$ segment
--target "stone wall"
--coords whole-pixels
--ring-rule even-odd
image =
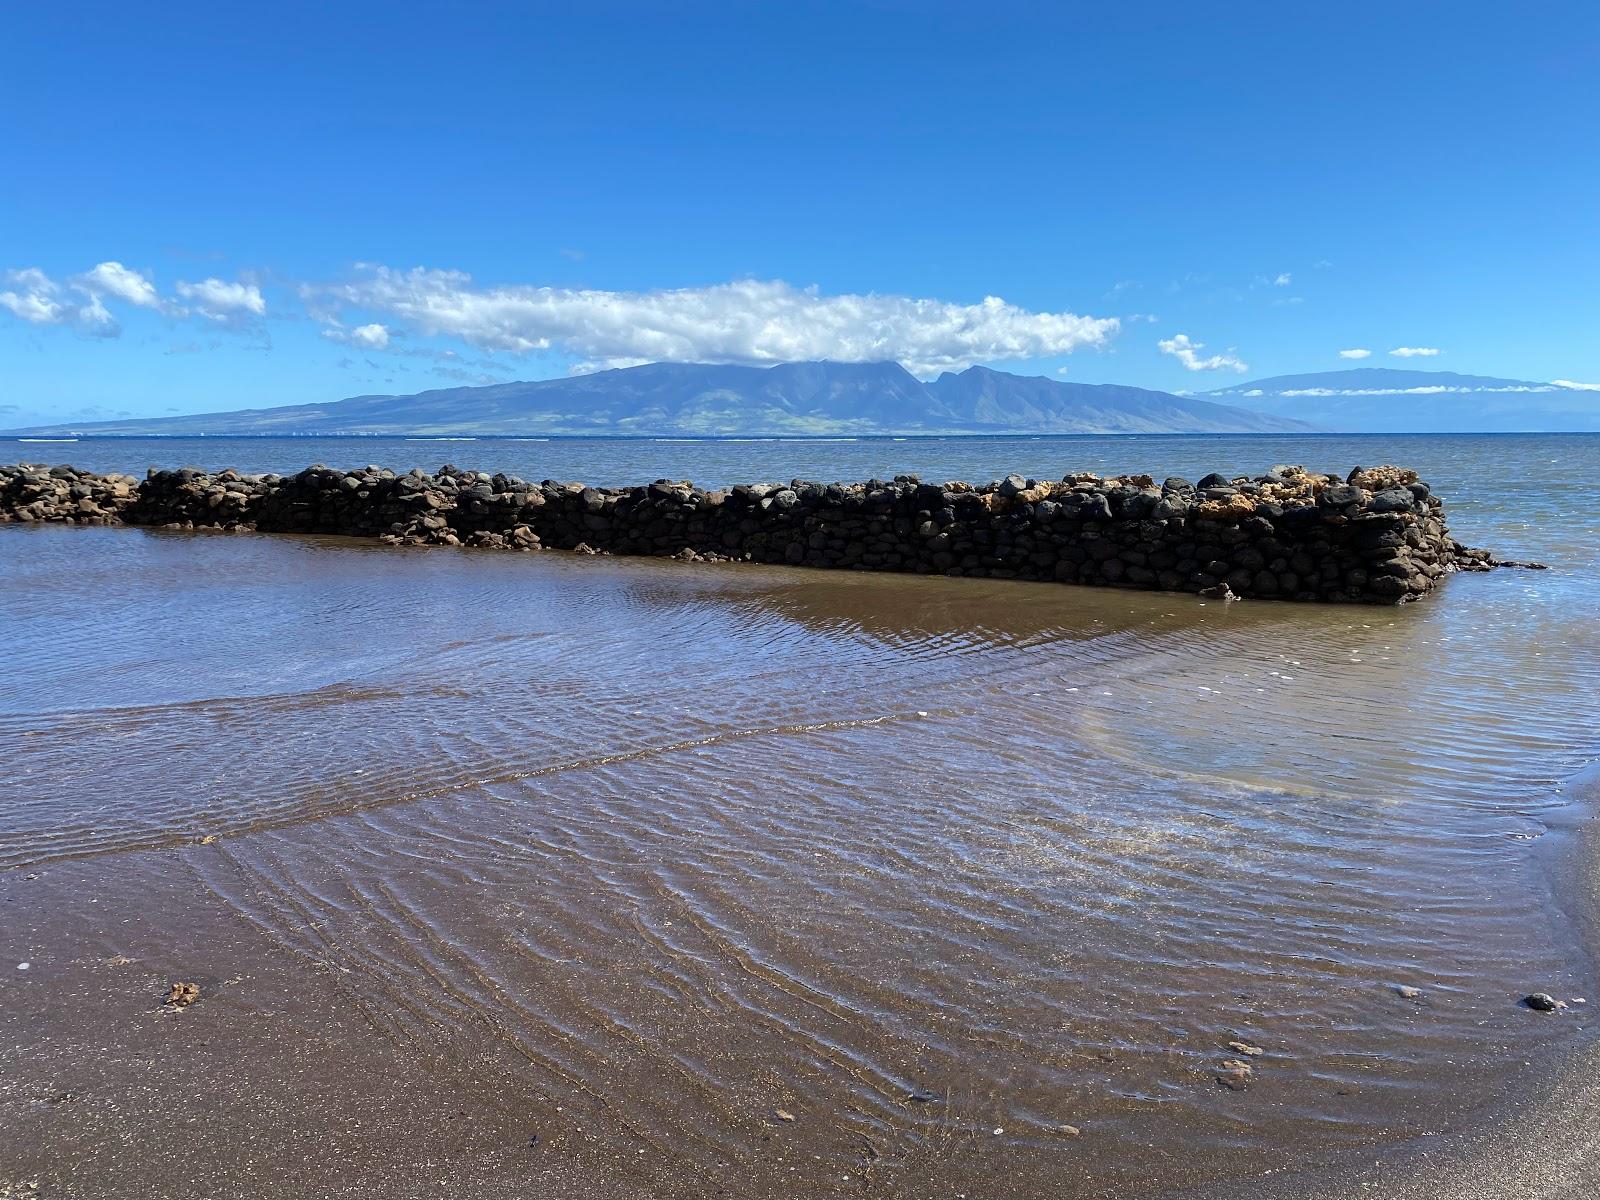
[[[913,475],[853,484],[794,482],[706,490],[674,481],[616,490],[444,468],[432,474],[369,467],[347,472],[316,466],[289,477],[189,470],[151,471],[145,480],[60,467],[0,466],[0,522],[72,522],[376,537],[396,545],[460,545],[518,550],[538,549],[1038,580],[1247,597],[1395,604],[1426,595],[1448,572],[1497,566],[1489,552],[1466,548],[1449,537],[1441,502],[1412,471],[1394,467],[1357,468],[1343,478],[1282,466],[1255,478],[1212,476],[1197,481],[1074,474],[1053,482],[1010,477],[987,485],[923,483]]]

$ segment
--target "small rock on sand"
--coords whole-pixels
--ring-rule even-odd
[[[1422,993],[1421,989],[1410,985],[1397,985],[1395,989],[1396,993],[1401,997],[1407,999],[1417,999],[1421,997]]]
[[[796,1116],[783,1108],[777,1108],[774,1114],[778,1120],[789,1123],[796,1122]]]
[[[170,987],[169,993],[165,1000],[166,1004],[175,1008],[183,1008],[189,1006],[199,998],[200,992],[199,985],[191,982],[173,982]]]
[[[1250,1063],[1240,1059],[1225,1059],[1221,1065],[1221,1070],[1216,1076],[1216,1081],[1221,1085],[1235,1091],[1247,1090],[1253,1080],[1254,1068]]]
[[[1262,1055],[1266,1052],[1262,1047],[1236,1040],[1227,1043],[1228,1048],[1240,1054],[1253,1057]]]
[[[1566,1007],[1565,1003],[1556,999],[1548,994],[1540,992],[1528,995],[1523,1002],[1526,1007],[1539,1012],[1555,1012]]]

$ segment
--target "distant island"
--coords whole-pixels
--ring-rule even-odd
[[[1112,384],[1089,384],[1012,374],[978,366],[923,382],[896,363],[805,362],[763,366],[657,363],[547,380],[432,390],[410,395],[364,395],[326,403],[82,424],[54,424],[7,431],[12,436],[267,436],[271,435],[574,436],[809,436],[1196,433],[1407,432],[1579,432],[1600,430],[1600,390],[1590,385],[1378,368],[1273,377],[1192,396]]]
[[[1310,431],[1316,426],[1289,416],[1135,387],[1073,383],[974,367],[924,383],[896,363],[804,362],[768,367],[659,363],[549,380],[433,390],[411,395],[365,395],[328,403],[158,418],[41,426],[9,432],[26,435],[377,435],[488,436],[492,435],[803,436],[899,434],[1111,433],[1257,433]]]
[[[1241,405],[1262,414],[1308,416],[1327,429],[1350,432],[1600,432],[1600,386],[1563,381],[1543,382],[1432,371],[1379,368],[1355,368],[1337,371],[1272,377],[1204,393],[1217,402]]]

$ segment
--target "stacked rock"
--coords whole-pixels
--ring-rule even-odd
[[[122,514],[134,501],[139,483],[135,477],[120,475],[99,475],[67,466],[17,465],[0,465],[0,522],[39,523],[65,523],[99,525],[119,523]]]
[[[247,530],[256,529],[260,507],[274,492],[281,482],[276,475],[242,475],[229,469],[212,475],[193,467],[175,470],[152,470],[140,485],[136,499],[122,514],[125,523],[180,529],[209,528]]]
[[[549,547],[583,552],[1021,579],[1301,600],[1396,603],[1427,594],[1451,571],[1489,569],[1496,560],[1449,538],[1441,502],[1413,471],[1387,466],[1333,475],[1283,465],[1255,478],[1209,475],[1198,481],[1074,473],[1052,482],[1013,476],[986,485],[925,483],[913,475],[849,484],[799,481],[708,490],[668,479],[632,488],[603,488],[446,468],[400,474],[374,465],[347,472],[317,465],[288,477],[188,470],[152,471],[142,483],[60,467],[0,467],[0,520],[115,523],[375,537],[396,545],[451,545],[524,550]]]

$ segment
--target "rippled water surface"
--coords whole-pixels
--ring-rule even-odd
[[[920,474],[933,479],[1090,469],[1185,473],[1396,461],[1418,467],[1444,497],[1458,537],[1553,569],[1453,577],[1434,598],[1403,610],[1244,602],[1003,582],[384,547],[332,539],[1,527],[0,876],[92,861],[133,895],[181,879],[235,914],[263,941],[338,977],[337,1001],[456,1085],[536,1098],[658,1179],[708,1180],[746,1194],[1046,1194],[1051,1186],[1149,1191],[1191,1173],[1248,1174],[1313,1151],[1415,1130],[1493,1095],[1498,1078],[1569,1026],[1531,1020],[1512,1002],[1532,987],[1581,996],[1588,977],[1535,866],[1541,814],[1596,751],[1600,706],[1599,511],[1587,500],[1600,438],[1108,438],[809,444],[476,443],[448,448],[458,464],[599,483]],[[71,461],[104,470],[183,461],[285,471],[314,460],[436,466],[430,446],[292,441],[153,448],[150,443],[80,443]],[[1264,1047],[1246,1092],[1217,1084],[1230,1039]]]

